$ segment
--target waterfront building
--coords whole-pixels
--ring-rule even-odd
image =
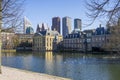
[[[15,40],[17,40],[17,44],[16,49],[18,51],[32,51],[33,37],[34,34],[15,34],[17,39]]]
[[[87,51],[91,51],[92,49],[92,37],[95,31],[96,30],[92,29],[90,30],[85,30],[83,31],[84,35],[84,50]]]
[[[64,38],[62,43],[63,45],[63,49],[66,50],[80,51],[84,52],[87,51],[91,51],[92,50],[92,46],[91,41],[92,43],[92,39],[93,31],[95,30],[86,30],[82,32],[80,29],[74,29],[71,34],[69,34]]]
[[[75,19],[74,20],[74,29],[80,29],[81,31],[82,27],[82,23],[81,19],[77,19],[79,18]]]
[[[71,19],[70,17],[64,17],[62,20],[62,33],[63,37],[64,37],[69,34],[71,33],[71,26],[72,28]]]
[[[63,38],[62,37],[59,33],[58,31],[54,30],[55,31],[50,30],[46,30],[44,31],[40,31],[39,33],[35,33],[35,34],[33,38],[33,50],[36,51],[53,51],[57,49],[57,43],[58,45],[60,41],[61,42]]]
[[[35,34],[20,34],[16,33],[18,34],[14,34],[18,37],[19,43],[26,42],[32,43],[33,41],[33,35]]]
[[[60,23],[61,25],[60,18],[61,17],[53,17],[52,20],[52,30],[55,30],[59,32],[60,33],[61,33],[60,30],[61,32]]]
[[[27,17],[24,17],[23,23],[24,21],[23,26],[24,24],[24,34],[33,34],[34,32],[33,27],[32,29],[32,24],[31,23]]]
[[[92,47],[93,51],[98,51],[104,49],[104,46],[109,42],[109,38],[110,36],[108,32],[108,30],[103,27],[101,27],[101,25],[97,28],[96,29],[94,35],[92,37]]]
[[[81,30],[76,29],[74,30],[73,31],[71,34],[66,35],[66,36],[63,40],[63,49],[66,50],[72,50],[79,51],[83,51],[84,46],[83,48],[84,42],[84,37],[83,32],[79,31]]]
[[[13,43],[14,39],[13,41],[15,34],[16,33],[6,32],[2,32],[1,35],[2,47],[2,49],[13,49],[14,47],[14,41]]]

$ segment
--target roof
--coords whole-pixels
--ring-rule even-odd
[[[49,35],[53,36],[60,35],[58,31],[46,30],[42,31],[38,32],[40,33],[35,33],[35,36],[45,36]]]

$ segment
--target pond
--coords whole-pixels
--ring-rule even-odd
[[[120,58],[119,56],[111,55],[95,55],[91,54],[75,53],[62,53],[44,52],[22,52],[20,53],[2,53],[2,65],[17,68],[27,70],[35,72],[43,73],[51,75],[63,77],[72,79],[73,80],[120,80],[120,75],[119,77],[120,71]]]

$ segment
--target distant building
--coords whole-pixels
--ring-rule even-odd
[[[36,51],[52,51],[57,50],[57,44],[60,44],[58,43],[62,41],[62,36],[56,31],[46,30],[44,31],[40,31],[40,32],[35,34],[33,38],[33,50]]]
[[[32,27],[27,27],[26,30],[26,34],[34,34],[34,31]]]
[[[32,43],[33,41],[33,35],[35,34],[14,34],[18,37],[19,43],[26,42]]]
[[[85,45],[85,51],[92,51],[92,37],[95,31],[94,29],[92,30],[86,30],[82,31],[84,32],[84,45],[85,43],[84,47]]]
[[[59,32],[60,33],[61,33],[60,30],[61,30],[60,25],[61,21],[60,23],[60,17],[53,17],[52,20],[52,30],[55,30]]]
[[[15,33],[6,32],[2,32],[1,35],[2,47],[2,49],[13,49],[14,47],[14,39],[13,41],[15,34]]]
[[[84,49],[84,44],[83,40],[84,42],[84,37],[83,33],[79,30],[72,30],[74,31],[70,34],[67,34],[65,38],[64,36],[63,43],[63,50],[68,51],[73,51],[71,50],[78,51],[83,51]]]
[[[62,20],[62,33],[63,37],[64,37],[69,34],[71,33],[71,26],[72,28],[71,19],[70,17],[64,17]]]
[[[41,31],[49,30],[48,25],[47,25],[44,23],[40,24],[37,25],[36,33],[39,33]]]
[[[91,51],[92,49],[92,43],[91,45],[92,40],[93,30],[87,30],[82,32],[80,29],[74,29],[71,34],[68,34],[63,40],[63,44],[62,42],[63,46],[63,50],[67,50],[72,51],[70,50],[76,51],[80,51],[84,52],[87,51]]]
[[[80,29],[81,31],[82,27],[82,23],[81,19],[74,19],[74,29]]]
[[[33,34],[34,32],[34,30],[33,30],[31,22],[25,17],[24,18],[24,34]]]
[[[94,35],[92,37],[92,48],[94,51],[98,51],[104,48],[104,47],[109,41],[109,36],[110,36],[107,30],[107,28],[106,30],[103,26],[102,28],[101,25],[97,28],[96,29]]]
[[[32,51],[33,37],[34,34],[15,34],[18,39],[18,44],[16,48],[16,51]]]
[[[39,23],[37,26],[36,33],[39,33],[41,29],[39,26]]]

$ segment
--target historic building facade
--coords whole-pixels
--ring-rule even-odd
[[[15,34],[15,33],[6,32],[2,32],[1,35],[2,47],[2,49],[13,49],[14,47],[14,41],[13,43],[14,39],[13,41]]]
[[[14,34],[18,37],[19,43],[23,42],[27,42],[32,43],[33,42],[33,38],[34,34]]]
[[[64,38],[63,43],[63,49],[65,50],[69,50],[82,51],[86,51],[84,50],[90,51],[91,49],[91,41],[93,32],[91,30],[82,32],[82,31],[79,30],[81,29],[77,29],[73,30],[74,31],[70,34],[69,34]]]
[[[96,50],[94,51],[98,50],[96,51],[103,50],[105,47],[109,42],[110,36],[110,32],[109,34],[108,30],[103,27],[101,27],[101,25],[97,28],[96,28],[95,32],[92,37],[92,47],[93,51]]]
[[[55,31],[47,30],[43,31],[38,32],[40,33],[35,33],[34,37],[33,38],[33,50],[36,51],[53,51],[57,49],[57,44],[63,40],[62,36],[58,33],[60,32]]]

